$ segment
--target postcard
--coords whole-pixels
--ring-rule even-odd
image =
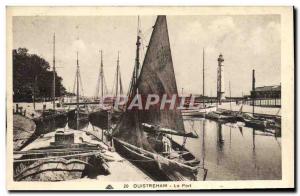
[[[294,50],[293,7],[146,7],[29,7],[7,6],[7,90],[7,139],[7,190],[77,190],[132,191],[230,189],[294,188]]]

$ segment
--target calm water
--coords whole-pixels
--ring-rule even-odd
[[[281,179],[281,138],[256,130],[242,126],[242,124],[222,124],[205,119],[197,118],[193,119],[185,119],[184,122],[186,131],[195,131],[199,137],[198,139],[188,138],[185,145],[201,162],[208,171],[206,180],[270,180]],[[85,129],[93,130],[100,133],[101,129],[89,124]],[[183,137],[173,136],[174,140],[181,144],[183,141]]]
[[[199,139],[188,139],[186,145],[187,148],[197,156],[208,170],[207,180],[240,180],[281,179],[281,138],[275,137],[269,134],[266,135],[264,132],[245,127],[239,127],[241,124],[221,124],[214,121],[203,119],[187,119],[184,121],[186,130],[190,131],[194,131],[199,135]],[[182,138],[172,136],[176,141],[183,142]]]

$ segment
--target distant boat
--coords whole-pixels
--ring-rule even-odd
[[[48,126],[46,125],[50,123],[54,123],[53,126],[57,128],[62,128],[66,126],[67,120],[67,113],[63,110],[57,110],[56,107],[56,82],[55,59],[55,33],[53,36],[53,68],[52,91],[52,96],[53,108],[51,109],[47,109],[42,111],[42,113],[40,117],[34,119],[37,124],[38,127],[43,127]]]
[[[84,128],[88,126],[89,121],[88,116],[88,114],[85,109],[81,110],[83,109],[76,110],[78,109],[73,109],[68,112],[68,127],[75,130],[79,130]]]
[[[110,109],[108,110],[101,110],[99,109],[98,111],[92,112],[89,115],[89,120],[93,126],[96,126],[102,129],[108,129],[109,127],[109,123],[114,124],[116,124],[119,120],[123,112],[124,111],[118,110],[119,111],[115,110],[111,111]]]
[[[137,166],[146,172],[149,176],[155,180],[162,181],[168,180],[175,181],[182,181],[205,180],[207,171],[206,169],[200,166],[200,161],[182,144],[175,142],[170,135],[178,135],[186,138],[191,137],[198,137],[194,133],[185,133],[182,116],[180,110],[161,110],[156,107],[150,107],[149,110],[132,110],[126,109],[113,133],[113,140],[116,151]],[[139,75],[139,54],[140,38],[139,27],[138,29],[136,57],[136,62],[129,94],[129,101],[138,94],[142,96],[146,96],[150,94],[156,94],[160,95],[165,94],[174,95],[178,95],[169,41],[166,16],[158,16],[156,20],[142,67]],[[168,152],[164,148],[164,141],[169,141],[170,143]]]
[[[199,109],[187,109],[181,110],[183,116],[199,117],[205,117],[205,115],[209,112],[216,111],[216,107],[214,106],[207,106],[207,107]]]
[[[123,113],[123,109],[122,106],[116,109],[114,107],[114,103],[116,98],[117,98],[123,94],[123,87],[121,78],[121,74],[119,66],[119,52],[118,55],[116,73],[115,79],[116,81],[115,85],[113,90],[115,90],[114,98],[107,103],[106,100],[102,100],[104,97],[104,91],[106,88],[104,76],[103,64],[102,51],[101,52],[101,61],[100,72],[97,86],[97,90],[96,94],[98,97],[99,90],[101,86],[101,97],[99,100],[99,105],[97,109],[93,111],[89,114],[89,121],[90,121],[92,125],[96,126],[102,129],[107,129],[109,128],[109,124],[113,124],[117,123],[120,118],[121,114]],[[103,102],[102,104],[100,101],[101,99]]]
[[[76,109],[71,109],[73,110],[68,111],[68,127],[75,130],[79,130],[85,128],[88,124],[89,123],[88,116],[88,111],[86,106],[84,103],[80,103],[80,89],[79,85],[81,80],[80,73],[78,55],[78,51],[77,54],[77,58],[76,63],[77,61],[76,71],[76,75],[75,79],[76,85]],[[80,107],[80,105],[83,105],[83,107]]]
[[[192,106],[197,106],[199,107],[202,103],[202,107],[198,109],[189,109],[188,107],[191,105],[191,101],[190,103],[191,97],[186,97],[185,104],[183,105],[188,108],[187,109],[185,109],[181,110],[183,116],[196,117],[205,117],[208,112],[211,112],[216,111],[216,106],[208,105],[205,102],[205,51],[203,47],[202,64],[202,70],[203,80],[202,85],[203,83],[202,92],[202,100],[194,100],[194,105]]]
[[[211,111],[213,112],[208,112],[205,117],[208,119],[214,120],[220,122],[226,123],[229,122],[233,123],[237,122],[237,117],[233,115],[230,114],[226,114],[220,111]]]
[[[254,119],[247,119],[245,118],[244,120],[246,128],[247,127],[254,128],[260,130],[264,130],[267,126],[267,121],[253,118]]]

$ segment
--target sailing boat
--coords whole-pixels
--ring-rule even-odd
[[[210,107],[206,107],[205,100],[205,51],[203,47],[202,61],[202,65],[203,79],[202,86],[203,84],[202,92],[202,96],[203,106],[199,109],[186,109],[181,111],[184,116],[201,117],[205,117],[206,113],[209,111],[215,111],[215,108],[211,106]],[[200,104],[202,103],[197,103]]]
[[[65,111],[56,109],[56,83],[55,58],[55,34],[54,32],[53,39],[53,71],[52,90],[52,96],[53,108],[51,109],[43,110],[41,115],[39,118],[35,118],[34,120],[37,125],[37,130],[43,130],[44,134],[46,129],[50,131],[54,130],[49,126],[56,128],[62,128],[66,126],[67,120],[67,115]]]
[[[88,112],[85,104],[83,108],[79,106],[81,105],[80,100],[79,85],[79,81],[81,81],[78,56],[78,51],[77,53],[77,64],[76,69],[77,67],[75,80],[76,82],[76,109],[70,110],[68,113],[68,124],[69,128],[73,129],[78,130],[82,129],[87,126],[89,122],[88,117]]]
[[[119,120],[120,116],[123,113],[122,108],[118,109],[120,108],[115,109],[114,106],[115,99],[122,95],[123,93],[123,88],[121,79],[121,75],[119,65],[119,52],[118,55],[116,73],[116,77],[115,94],[113,99],[108,101],[104,100],[104,81],[103,66],[102,49],[101,52],[101,62],[99,78],[98,79],[97,90],[96,94],[98,95],[100,85],[98,84],[101,83],[101,98],[100,106],[97,110],[90,113],[89,116],[89,120],[93,126],[96,126],[102,129],[106,129],[110,128],[107,126],[111,123],[114,124]],[[112,122],[107,122],[110,121]]]
[[[174,141],[170,135],[177,135],[185,137],[197,137],[195,134],[185,132],[181,112],[180,110],[161,110],[154,106],[146,110],[131,110],[127,108],[123,114],[119,123],[113,132],[113,141],[116,151],[143,170],[151,177],[155,180],[163,181],[166,180],[178,181],[187,180],[204,180],[206,171],[200,167],[200,161],[196,159],[192,153],[182,145]],[[139,75],[139,54],[140,40],[139,27],[138,30],[136,56],[134,73],[129,94],[129,100],[136,96],[140,95],[143,97],[152,94],[160,95],[165,94],[178,96],[177,88],[172,59],[168,34],[167,23],[166,16],[158,16],[155,23],[146,54],[144,59],[142,68]],[[163,141],[170,141],[168,152],[164,148]]]

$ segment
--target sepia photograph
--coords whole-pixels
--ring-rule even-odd
[[[294,188],[294,85],[293,8],[289,7],[7,7],[7,131],[7,186],[9,190],[164,190]]]

